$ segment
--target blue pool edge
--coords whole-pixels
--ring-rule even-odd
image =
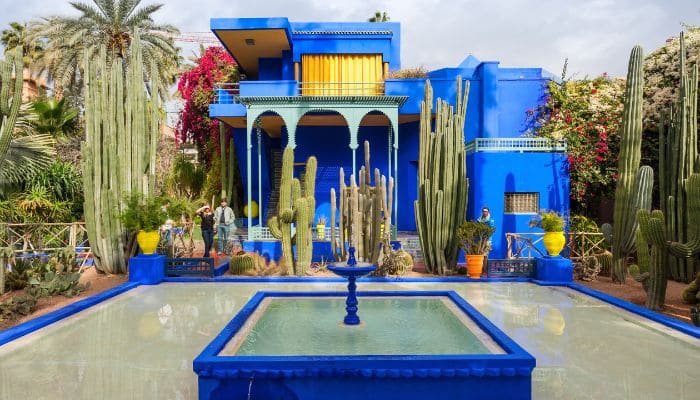
[[[127,282],[99,293],[78,301],[46,314],[2,331],[0,331],[0,346],[68,317],[95,305],[139,286],[139,282]]]

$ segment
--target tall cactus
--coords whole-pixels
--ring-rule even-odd
[[[6,60],[0,60],[0,165],[3,163],[11,143],[15,128],[15,124],[17,120],[22,99],[23,71],[23,60],[21,46],[18,46],[13,54],[11,51],[6,53]]]
[[[85,114],[86,138],[81,147],[84,191],[84,203],[86,227],[97,269],[107,273],[125,273],[127,258],[136,251],[134,237],[127,236],[118,217],[123,205],[123,200],[129,193],[138,192],[148,195],[154,191],[156,174],[156,146],[160,131],[161,108],[159,103],[158,82],[149,82],[148,87],[144,84],[140,38],[137,34],[132,42],[128,61],[115,57],[108,66],[106,52],[103,48],[98,57],[85,57]],[[151,69],[157,68],[153,62]]]
[[[637,217],[639,224],[639,228],[636,235],[637,259],[637,264],[631,265],[629,269],[633,278],[642,284],[647,296],[645,306],[653,310],[661,310],[664,304],[667,285],[667,279],[665,267],[665,261],[667,257],[667,251],[663,213],[658,210],[651,212],[647,210],[639,210]],[[651,252],[648,246],[651,245]]]
[[[235,146],[233,138],[228,135],[224,122],[219,121],[220,164],[221,186],[221,190],[220,197],[228,200],[232,208],[238,213],[239,207],[238,196],[237,193],[240,173],[238,169],[235,152]]]
[[[687,72],[685,41],[683,33],[680,35],[680,90],[669,114],[662,120],[659,139],[659,167],[661,207],[666,215],[666,230],[669,240],[693,244],[693,240],[697,240],[697,227],[689,218],[691,203],[687,186],[691,173],[700,173],[700,158],[698,154],[698,65],[695,64],[691,74]],[[690,281],[700,269],[700,265],[697,261],[697,241],[692,251],[688,248],[673,247],[667,260],[669,271],[672,278],[679,281]]]
[[[290,147],[286,147],[283,153],[283,157],[278,208],[278,215],[270,218],[268,224],[271,234],[282,242],[282,262],[286,268],[290,268],[295,275],[304,275],[311,262],[313,250],[313,244],[311,231],[315,210],[315,183],[317,167],[317,159],[312,155],[307,161],[304,176],[304,189],[302,190],[300,180],[293,177],[294,161],[294,150]],[[292,244],[296,244],[297,257],[295,261]],[[292,223],[295,224],[296,234],[292,237]]]
[[[14,250],[10,247],[0,247],[0,295],[5,294],[5,277],[6,269],[8,265],[14,263],[14,257],[15,259]]]
[[[433,92],[429,81],[426,81],[423,103],[421,102],[418,198],[414,203],[415,218],[422,251],[428,272],[444,275],[456,266],[459,249],[456,233],[458,225],[464,221],[466,214],[468,187],[468,180],[466,176],[466,156],[464,142],[464,128],[469,88],[468,80],[463,92],[461,76],[457,76],[456,106],[454,109],[446,102],[438,98],[433,133],[431,128],[433,123],[432,116]]]
[[[618,176],[615,197],[614,219],[612,240],[613,268],[612,274],[614,280],[620,283],[624,283],[626,278],[626,261],[628,256],[634,249],[637,226],[637,211],[641,209],[648,210],[651,205],[651,192],[653,185],[653,170],[649,167],[639,167],[641,155],[643,88],[643,49],[639,46],[635,46],[631,52],[628,69],[626,89],[621,129],[620,150],[618,165]]]
[[[389,178],[388,184],[385,176],[381,175],[379,169],[374,169],[374,186],[372,186],[372,175],[370,171],[370,148],[369,141],[364,141],[364,155],[365,161],[359,172],[359,187],[354,175],[350,175],[350,186],[346,186],[344,172],[341,167],[339,194],[340,199],[339,218],[339,241],[335,241],[336,190],[331,188],[331,227],[332,249],[335,259],[339,261],[346,261],[348,256],[346,246],[356,248],[355,254],[358,261],[377,263],[380,255],[380,244],[382,240],[382,225],[384,230],[384,236],[390,235],[391,229],[391,212],[393,201],[393,178]]]

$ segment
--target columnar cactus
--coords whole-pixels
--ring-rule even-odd
[[[662,209],[666,215],[666,231],[671,241],[686,242],[689,247],[673,246],[667,261],[672,278],[679,281],[690,281],[700,269],[700,263],[694,262],[694,257],[700,250],[700,246],[696,223],[690,219],[692,198],[687,188],[691,173],[700,173],[700,158],[698,154],[698,64],[694,65],[692,73],[688,73],[686,66],[685,41],[681,32],[680,43],[680,88],[678,97],[674,103],[670,114],[665,116],[660,128],[659,147],[659,186]]]
[[[664,304],[667,285],[667,278],[665,268],[665,261],[667,257],[667,251],[663,213],[658,210],[651,212],[647,210],[639,210],[637,217],[639,226],[636,237],[637,253],[637,264],[630,266],[629,270],[634,279],[641,283],[647,294],[645,306],[653,310],[661,310]],[[648,246],[651,245],[651,252]]]
[[[433,95],[430,82],[426,81],[424,99],[421,105],[419,166],[418,175],[418,199],[414,204],[415,218],[422,251],[428,272],[443,275],[455,268],[459,251],[459,246],[456,236],[457,227],[464,221],[466,214],[468,187],[468,180],[466,176],[466,156],[464,142],[464,127],[469,89],[468,80],[463,92],[461,77],[457,77],[457,94],[455,110],[446,102],[438,98],[434,122],[435,132],[431,128],[433,124],[432,113]]]
[[[10,247],[4,247],[0,249],[0,295],[5,294],[5,272],[8,264],[14,263],[14,250]]]
[[[390,178],[388,184],[385,176],[381,175],[378,169],[374,170],[374,187],[372,183],[370,168],[370,149],[369,142],[365,140],[364,145],[365,164],[359,170],[359,187],[354,175],[350,175],[350,186],[346,186],[344,172],[341,167],[339,195],[340,200],[339,217],[339,241],[335,241],[336,190],[331,188],[331,227],[332,249],[335,259],[339,261],[346,261],[348,256],[346,246],[356,248],[355,254],[358,261],[377,263],[380,253],[380,244],[382,240],[382,228],[385,237],[389,237],[391,230],[391,212],[393,201],[393,178]]]
[[[22,98],[22,89],[23,81],[22,77],[23,65],[23,59],[21,49],[21,45],[13,52],[6,52],[6,60],[0,60],[0,163],[1,165],[8,151],[13,136]]]
[[[128,62],[116,57],[109,66],[104,48],[97,57],[85,57],[85,116],[86,138],[81,147],[84,191],[84,205],[86,226],[97,269],[109,273],[125,273],[127,258],[136,251],[135,238],[126,236],[119,218],[119,213],[123,206],[123,200],[130,192],[139,192],[145,195],[152,193],[155,187],[156,157],[156,146],[160,131],[161,108],[159,103],[158,82],[149,82],[150,96],[144,83],[141,59],[142,55],[140,40],[137,34],[132,43]],[[151,77],[158,76],[154,72]]]
[[[235,146],[233,138],[229,136],[224,123],[220,121],[219,126],[220,155],[221,193],[221,198],[227,199],[234,211],[238,209],[238,199],[235,193],[236,189],[235,184],[235,178],[238,174],[235,152]],[[228,137],[228,146],[227,144]]]
[[[639,168],[641,156],[643,87],[643,52],[641,46],[635,46],[631,53],[628,70],[626,90],[621,129],[620,150],[618,165],[618,177],[616,190],[612,242],[613,264],[612,278],[620,283],[624,283],[626,276],[626,260],[629,254],[634,251],[635,237],[638,224],[636,218],[638,209],[649,210],[651,203],[651,192],[653,185],[653,172],[650,167]]]
[[[312,155],[307,161],[304,176],[304,189],[302,190],[300,180],[293,177],[294,159],[294,150],[290,147],[286,147],[283,153],[283,159],[281,176],[278,215],[269,219],[268,224],[271,234],[282,242],[282,259],[283,267],[287,268],[296,275],[304,275],[311,262],[313,250],[313,244],[311,231],[315,210],[315,183],[317,167],[317,160]],[[296,244],[297,260],[294,259],[293,244]],[[296,234],[292,237],[292,223],[295,224]]]

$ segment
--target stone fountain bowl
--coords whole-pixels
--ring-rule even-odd
[[[339,276],[346,277],[346,278],[353,277],[358,278],[367,275],[371,273],[376,269],[376,265],[369,263],[358,262],[354,265],[348,265],[347,262],[338,262],[334,263],[330,263],[327,268],[334,273]]]

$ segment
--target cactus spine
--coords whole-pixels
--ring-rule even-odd
[[[13,136],[22,98],[23,72],[23,60],[21,46],[18,46],[13,56],[10,51],[6,53],[6,60],[0,60],[0,164],[1,166],[8,151]],[[14,67],[14,77],[12,76]]]
[[[680,88],[678,97],[672,106],[671,113],[664,118],[660,127],[659,146],[659,167],[661,207],[666,215],[666,231],[670,241],[687,242],[687,247],[677,245],[672,247],[667,261],[670,274],[674,280],[689,282],[700,269],[696,256],[700,250],[700,238],[697,231],[697,220],[693,221],[691,208],[692,198],[691,193],[687,188],[691,173],[700,173],[700,159],[697,146],[698,140],[698,64],[694,65],[691,75],[687,72],[685,41],[683,33],[680,35]]]
[[[651,192],[653,185],[653,170],[649,167],[639,168],[641,156],[643,87],[643,52],[641,46],[634,46],[630,56],[621,130],[620,153],[618,164],[618,177],[615,195],[614,219],[612,241],[613,265],[612,275],[614,280],[620,283],[624,283],[626,278],[626,260],[628,256],[634,250],[637,225],[637,210],[649,210],[651,203]]]
[[[302,192],[300,180],[293,177],[294,159],[294,150],[290,147],[285,147],[283,154],[278,215],[270,218],[268,224],[271,234],[282,242],[282,259],[283,267],[288,268],[296,275],[304,275],[311,263],[313,248],[312,235],[311,231],[315,212],[315,183],[317,167],[317,159],[312,156],[308,158],[304,174],[304,188]],[[297,259],[294,259],[293,244],[296,244]],[[292,222],[296,228],[296,234],[292,237]]]
[[[125,196],[132,192],[139,192],[147,196],[153,192],[155,186],[156,146],[160,130],[161,113],[157,88],[161,86],[156,82],[150,82],[150,99],[144,84],[142,67],[140,37],[136,35],[132,43],[128,62],[116,57],[108,67],[104,48],[97,57],[85,57],[85,114],[86,138],[81,147],[84,191],[84,203],[86,226],[97,269],[107,273],[126,273],[126,258],[136,251],[135,237],[127,237],[118,216]],[[128,66],[126,71],[122,70],[124,65]]]
[[[380,255],[380,244],[382,240],[382,225],[385,238],[391,233],[391,212],[393,201],[393,178],[389,179],[388,184],[385,176],[381,175],[379,169],[374,170],[374,186],[372,186],[372,175],[370,171],[370,148],[369,141],[364,141],[364,164],[359,170],[359,187],[354,175],[350,175],[350,186],[346,186],[344,170],[340,169],[339,194],[339,244],[335,239],[335,217],[337,210],[335,189],[331,189],[331,227],[332,249],[335,259],[339,261],[346,261],[348,256],[346,246],[356,248],[355,254],[358,261],[365,262],[377,263]]]
[[[460,75],[457,79],[456,113],[448,103],[438,98],[435,114],[435,132],[431,132],[433,95],[430,82],[426,81],[424,99],[421,105],[418,197],[414,204],[415,219],[422,250],[428,272],[443,275],[455,267],[459,250],[456,233],[458,225],[464,221],[466,214],[468,186],[468,180],[466,176],[466,156],[464,142],[464,127],[469,89],[469,81],[462,91],[462,80]]]

